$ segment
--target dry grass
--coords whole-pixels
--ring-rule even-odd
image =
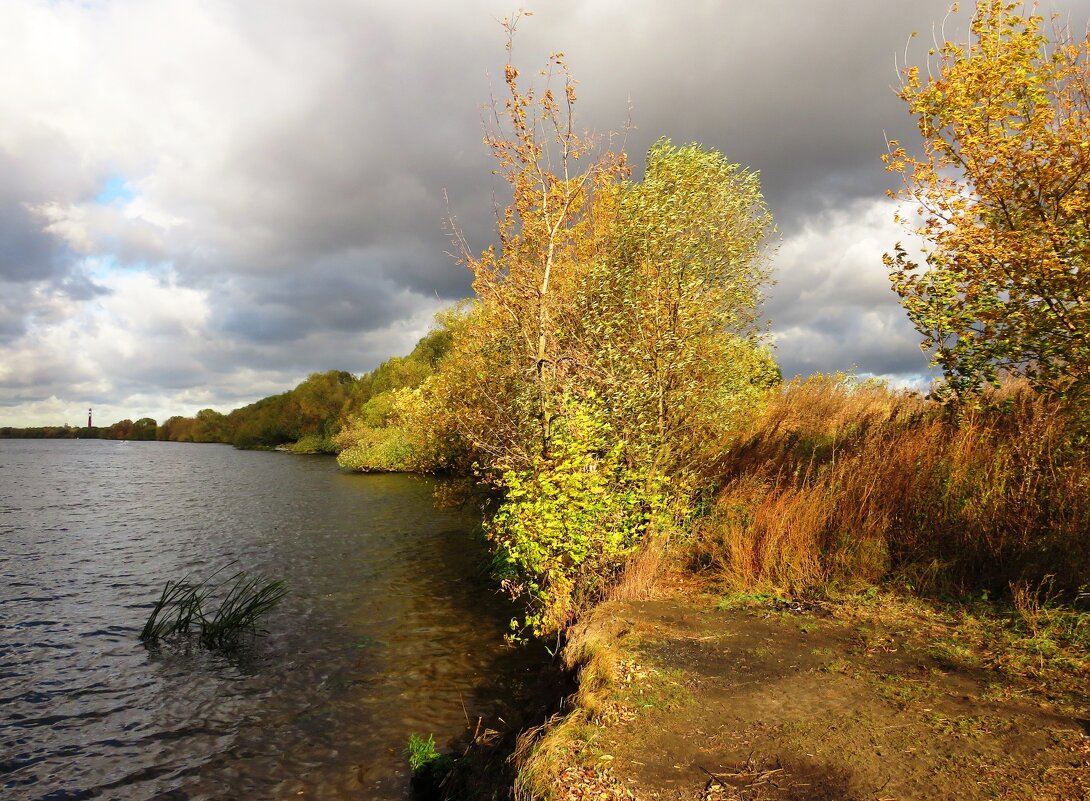
[[[891,391],[877,384],[855,384],[840,377],[819,377],[789,385],[723,464],[724,483],[711,516],[698,528],[697,555],[704,563],[714,565],[734,588],[793,592],[873,582],[895,570],[927,589],[1006,588],[1012,583],[1039,583],[1050,575],[1056,588],[1072,594],[1090,576],[1090,460],[1069,408],[1013,384],[991,398],[992,410],[971,412],[954,422],[942,406],[909,393]]]
[[[522,801],[532,799],[563,799],[563,774],[574,766],[585,767],[599,729],[597,725],[609,717],[610,695],[617,679],[619,655],[611,637],[586,625],[578,625],[569,631],[569,641],[563,652],[566,669],[577,672],[578,690],[567,702],[567,714],[559,714],[541,726],[527,731],[520,735],[513,758],[518,768],[513,797]]]
[[[582,620],[568,629],[568,639],[562,653],[565,669],[573,672],[577,679],[577,691],[565,701],[565,709],[541,726],[520,734],[513,759],[517,772],[513,796],[520,801],[535,799],[558,801],[587,798],[603,799],[632,797],[611,770],[610,756],[602,752],[600,738],[620,723],[636,717],[635,703],[652,697],[666,704],[677,692],[670,678],[656,671],[641,668],[634,651],[640,639],[616,613],[616,604],[604,602]]]
[[[866,623],[930,631],[931,659],[966,668],[994,671],[1003,681],[1054,687],[1049,698],[1071,704],[1087,674],[1088,618],[1079,605],[1090,605],[1090,595],[1080,589],[1090,578],[1090,457],[1073,409],[1013,385],[991,397],[992,408],[953,419],[944,407],[916,395],[834,377],[819,377],[787,386],[720,465],[721,487],[710,514],[698,523],[692,540],[695,560],[714,571],[729,590],[769,598],[869,585],[892,576],[922,591],[972,591],[974,607],[951,613],[909,594],[871,588],[857,605],[813,600]],[[608,602],[589,617],[600,621],[596,627],[585,621],[569,629],[566,667],[578,671],[579,692],[569,700],[568,714],[522,736],[516,756],[516,798],[623,797],[623,792],[600,751],[599,735],[627,716],[624,695],[626,664],[619,630],[609,630]],[[610,594],[610,601],[653,596],[664,575],[664,542],[650,542],[631,561]],[[983,591],[1010,593],[1014,606],[989,606]]]
[[[659,581],[667,564],[666,554],[667,546],[666,538],[662,536],[653,536],[646,539],[635,555],[626,562],[618,578],[605,593],[604,601],[641,600],[651,598],[657,594]]]

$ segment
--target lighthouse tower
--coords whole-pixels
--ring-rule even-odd
[[[88,416],[87,427],[90,428],[92,427],[92,410],[90,407],[88,410]]]

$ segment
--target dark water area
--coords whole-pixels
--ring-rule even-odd
[[[502,642],[511,609],[474,575],[481,554],[467,534],[473,521],[458,513],[432,508],[432,481],[408,476],[343,474],[329,458],[237,451],[224,446],[82,440],[0,440],[0,799],[401,799],[410,797],[404,747],[410,732],[434,733],[439,746],[451,746],[480,715],[489,723],[540,660]],[[147,648],[137,637],[163,584],[190,574],[201,578],[233,561],[233,567],[286,578],[291,593],[262,621],[269,634],[234,653],[218,654],[178,640]]]

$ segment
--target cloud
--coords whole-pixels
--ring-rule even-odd
[[[505,197],[481,139],[483,108],[506,55],[499,20],[511,7],[485,0],[460,3],[266,0],[258,13],[242,0],[7,1],[0,8],[5,38],[0,64],[0,344],[0,416],[7,422],[44,421],[53,403],[110,403],[123,416],[185,412],[200,404],[222,408],[290,387],[311,371],[339,368],[361,371],[410,348],[436,308],[470,293],[469,275],[449,257],[451,215],[475,250],[493,240],[493,203]],[[551,52],[565,50],[579,83],[581,124],[615,132],[633,120],[624,142],[635,160],[660,136],[703,143],[759,171],[785,240],[778,261],[781,283],[769,300],[781,356],[789,370],[835,369],[856,362],[861,371],[908,375],[920,361],[916,338],[883,283],[880,255],[901,234],[877,218],[889,180],[879,160],[887,136],[914,137],[913,122],[893,93],[894,61],[914,29],[925,33],[945,14],[949,0],[728,3],[705,0],[669,5],[652,0],[546,2],[520,23],[513,54],[528,81]],[[1077,20],[1090,18],[1090,0],[1052,0],[1050,5]]]
[[[840,209],[827,210],[808,217],[800,229],[786,236],[774,257],[776,286],[770,291],[766,309],[772,320],[771,329],[784,375],[852,369],[905,382],[917,382],[929,374],[927,357],[919,350],[920,336],[913,328],[892,292],[882,258],[899,240],[914,250],[919,243],[893,220],[898,205],[892,200],[859,201]]]
[[[270,349],[256,337],[233,339],[217,334],[215,301],[206,292],[181,286],[176,275],[157,277],[145,273],[117,271],[102,278],[105,291],[93,303],[81,304],[62,297],[53,298],[52,314],[40,316],[6,351],[9,357],[0,364],[0,425],[52,424],[60,402],[68,420],[78,419],[82,407],[94,405],[99,421],[150,416],[161,421],[174,414],[191,414],[206,406],[237,406],[286,389],[310,372],[328,368],[313,366],[315,353],[343,368],[359,372],[394,353],[407,352],[427,329],[440,302],[417,298],[406,300],[407,311],[344,333],[316,327]],[[19,409],[19,418],[4,409]]]

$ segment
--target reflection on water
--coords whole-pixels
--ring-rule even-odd
[[[478,556],[466,536],[469,520],[431,507],[431,482],[409,476],[363,476],[338,473],[331,460],[232,450],[224,446],[147,443],[0,440],[0,797],[16,799],[133,799],[406,798],[409,790],[402,750],[410,732],[434,732],[439,743],[448,743],[479,715],[495,714],[496,704],[530,669],[529,656],[508,652],[502,640],[509,609],[471,576]],[[166,580],[206,575],[234,560],[238,568],[286,577],[291,593],[264,621],[270,635],[233,655],[214,654],[178,642],[147,648],[137,638],[151,606]]]

